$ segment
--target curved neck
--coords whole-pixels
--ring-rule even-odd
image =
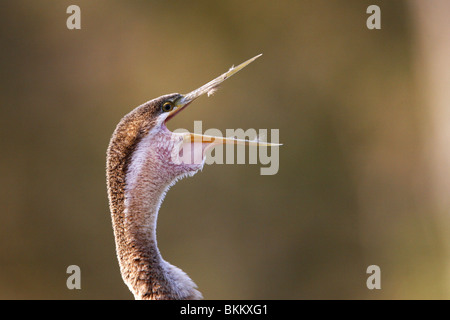
[[[196,290],[196,286],[192,281],[183,271],[163,260],[157,247],[156,230],[158,211],[171,182],[158,174],[158,168],[154,168],[154,155],[148,145],[150,137],[146,137],[139,142],[134,150],[121,160],[114,159],[120,154],[111,150],[108,154],[108,191],[113,225],[115,236],[117,254],[123,279],[133,293],[136,299],[198,299],[202,298],[201,294]]]
[[[159,207],[165,194],[160,190],[138,186],[132,188],[125,188],[123,224],[123,238],[126,240],[117,244],[117,251],[120,252],[119,257],[122,275],[126,283],[134,295],[136,299],[177,299],[172,294],[172,288],[171,279],[167,269],[167,263],[163,260],[157,247],[156,232],[157,219]]]

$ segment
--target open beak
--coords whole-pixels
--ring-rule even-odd
[[[236,67],[232,66],[229,70],[213,80],[187,94],[183,95],[175,101],[176,108],[172,111],[171,111],[166,119],[166,122],[183,110],[193,101],[205,93],[209,96],[214,93],[217,88],[227,79],[244,68],[262,55],[262,53],[242,63]],[[258,140],[249,140],[232,138],[217,137],[191,133],[185,136],[185,142],[190,139],[190,142],[195,143],[199,143],[211,145],[222,144],[231,144],[257,146],[279,146],[282,144],[278,144],[256,141]]]

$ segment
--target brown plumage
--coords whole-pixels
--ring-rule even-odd
[[[151,129],[155,127],[156,119],[161,113],[160,107],[162,102],[181,96],[174,93],[148,102],[140,106],[124,117],[118,125],[111,140],[107,153],[107,182],[117,254],[123,279],[137,299],[194,299],[201,298],[201,294],[196,290],[192,281],[180,270],[164,262],[159,253],[156,243],[156,235],[152,233],[153,229],[146,219],[154,219],[156,224],[157,213],[150,209],[143,212],[143,205],[130,205],[126,208],[125,199],[127,175],[132,160],[132,156],[143,137],[147,136]],[[135,188],[131,193],[137,198],[146,199],[149,195],[148,191],[141,188]],[[162,200],[163,185],[158,190],[160,194],[153,194],[155,202]],[[178,289],[173,287],[179,278],[183,278],[183,284],[185,288]],[[126,209],[133,210],[129,221],[125,221]],[[143,179],[152,177],[147,173],[143,172]],[[146,225],[149,229],[140,229]],[[152,207],[157,207],[154,202]]]
[[[122,278],[137,299],[202,299],[201,294],[192,280],[181,270],[165,261],[158,250],[156,238],[156,225],[159,208],[168,189],[180,178],[194,174],[204,166],[206,150],[212,146],[225,143],[262,145],[261,143],[245,141],[231,138],[208,137],[189,133],[171,133],[164,124],[202,94],[213,92],[222,82],[260,56],[258,56],[247,61],[187,95],[173,94],[166,95],[147,102],[133,110],[120,121],[113,134],[107,152],[107,183],[109,202],[117,252]]]

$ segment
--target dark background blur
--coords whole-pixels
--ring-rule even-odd
[[[187,93],[248,58],[263,52],[263,56],[225,84],[212,98],[202,98],[168,125],[172,130],[181,127],[193,131],[193,120],[203,120],[203,128],[280,129],[280,170],[275,176],[260,176],[260,165],[210,165],[194,177],[181,181],[170,190],[161,209],[158,225],[158,239],[163,258],[187,272],[207,299],[450,299],[449,254],[449,142],[450,6],[448,1],[246,1],[100,1],[0,0],[0,16],[0,292],[0,299],[132,299],[121,278],[116,258],[105,184],[105,153],[111,135],[120,118],[137,105],[161,95],[174,92]],[[381,290],[366,289],[366,268],[373,263],[381,267]],[[81,267],[81,290],[66,289],[66,267],[73,264]],[[81,7],[81,30],[66,29],[67,7],[73,3]],[[368,30],[366,8],[373,3],[381,7],[381,30]]]

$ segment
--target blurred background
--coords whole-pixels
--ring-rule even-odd
[[[203,120],[203,129],[280,129],[280,171],[274,176],[260,176],[260,165],[209,165],[194,177],[180,181],[169,192],[161,208],[158,225],[158,241],[163,257],[189,274],[207,299],[450,299],[450,125],[450,1],[306,1],[233,0],[221,1],[99,1],[1,0],[0,5],[0,255],[0,299],[133,299],[122,280],[117,262],[106,191],[105,166],[106,149],[113,130],[122,116],[143,102],[170,92],[187,93],[241,62],[263,52],[263,56],[226,83],[212,98],[202,98],[169,124],[169,129],[185,128],[192,131],[194,120]],[[373,3],[381,7],[381,30],[368,30],[366,8]],[[66,29],[67,9],[72,3],[81,7],[81,30]],[[66,289],[67,267],[73,264],[81,267],[81,290]],[[367,290],[367,266],[375,264],[381,267],[381,290]]]

